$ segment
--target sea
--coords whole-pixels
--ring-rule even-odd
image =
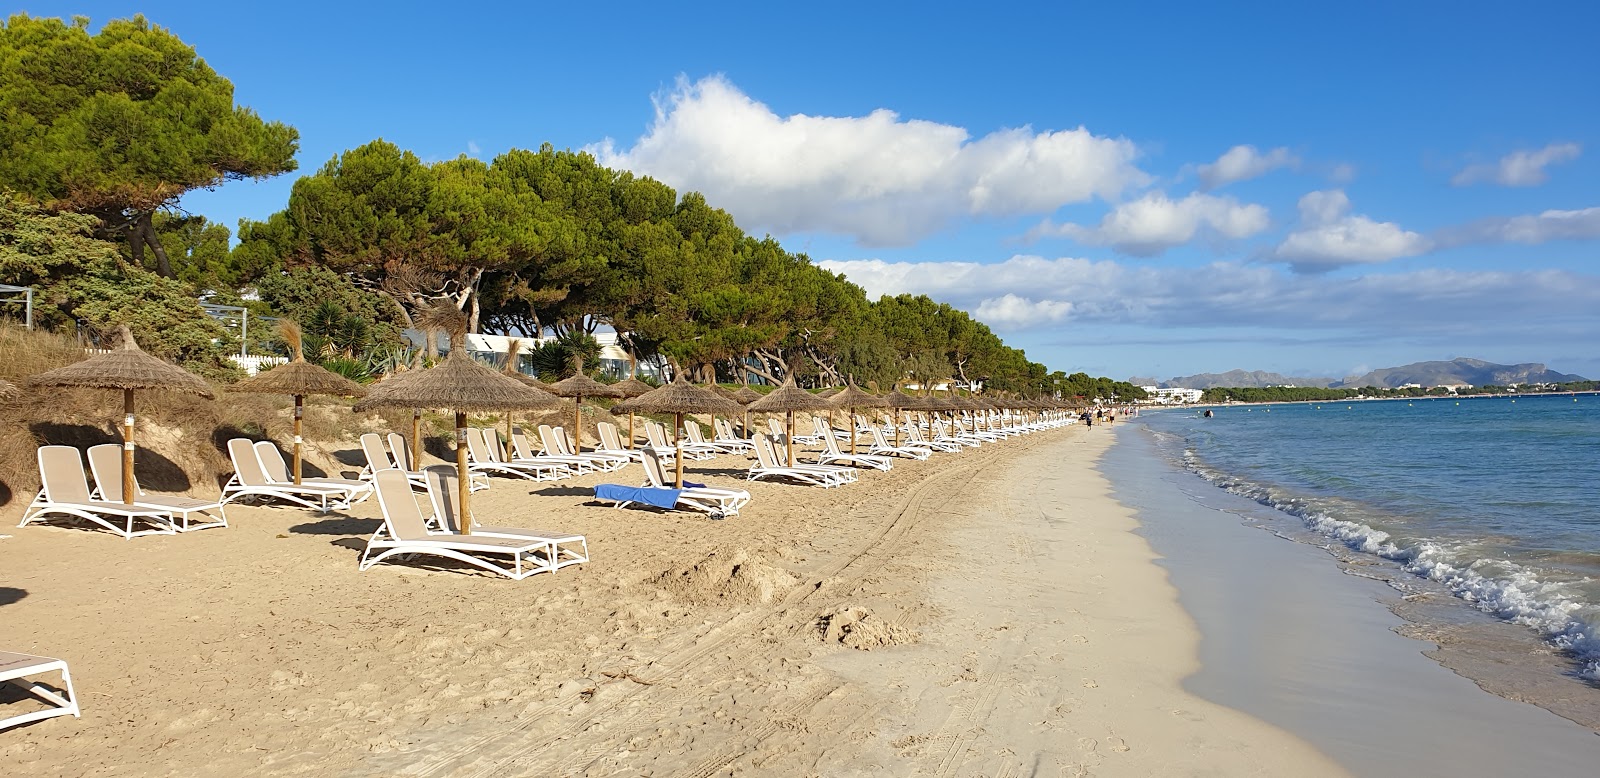
[[[1600,686],[1600,394],[1343,401],[1214,407],[1211,419],[1193,407],[1145,411],[1136,420],[1163,458],[1198,477],[1195,482],[1243,496],[1265,509],[1249,519],[1288,540],[1324,546],[1348,571],[1386,581],[1398,594],[1391,608],[1418,627],[1419,636],[1450,635],[1438,642],[1462,646],[1453,668],[1492,691],[1556,709],[1578,697],[1593,701]],[[1556,710],[1581,722],[1595,714]],[[1447,644],[1435,659],[1452,664]]]

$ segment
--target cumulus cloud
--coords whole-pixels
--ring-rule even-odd
[[[1495,217],[1440,231],[1436,242],[1442,246],[1491,243],[1517,243],[1535,245],[1554,240],[1585,240],[1600,239],[1600,206],[1577,210],[1547,210],[1538,214],[1509,217]]]
[[[1047,220],[1029,232],[1030,238],[1054,235],[1069,237],[1086,244],[1111,246],[1120,252],[1136,256],[1154,256],[1199,237],[1235,240],[1258,234],[1270,226],[1269,213],[1265,207],[1255,204],[1242,204],[1230,197],[1195,193],[1174,201],[1161,192],[1151,192],[1135,200],[1117,205],[1095,228],[1072,224],[1055,224]]]
[[[1261,176],[1275,169],[1297,165],[1300,161],[1285,147],[1279,147],[1263,152],[1251,145],[1237,145],[1224,152],[1216,161],[1198,166],[1197,171],[1202,190],[1216,189],[1231,183]]]
[[[1363,215],[1349,213],[1351,205],[1347,195],[1340,189],[1309,192],[1298,202],[1301,224],[1282,241],[1270,255],[1273,260],[1289,263],[1295,272],[1318,273],[1349,265],[1378,263],[1424,253],[1433,248],[1433,241],[1419,233],[1408,231],[1391,222],[1377,222]]]
[[[1381,336],[1402,328],[1411,333],[1493,331],[1535,322],[1541,327],[1571,322],[1577,328],[1600,328],[1600,277],[1557,270],[1511,272],[1432,269],[1346,278],[1298,274],[1254,263],[1220,262],[1202,267],[1166,267],[1072,258],[1049,259],[1023,254],[998,263],[942,262],[826,261],[819,264],[863,286],[871,295],[910,293],[926,295],[965,309],[1001,332],[1057,328],[1076,324],[1222,328],[1253,327]]]
[[[1465,186],[1477,183],[1488,182],[1510,187],[1524,187],[1542,185],[1548,178],[1546,167],[1575,160],[1581,154],[1582,146],[1577,143],[1552,143],[1541,149],[1535,150],[1520,150],[1507,155],[1496,162],[1470,165],[1452,177],[1451,183],[1456,186]]]
[[[965,128],[902,117],[883,108],[860,117],[779,115],[719,75],[691,83],[681,77],[672,92],[657,98],[654,123],[631,147],[621,148],[610,138],[586,148],[605,165],[651,175],[679,189],[700,191],[729,210],[746,228],[777,233],[819,231],[852,236],[864,246],[908,245],[968,218],[1049,213],[1063,205],[1097,199],[1113,199],[1151,179],[1134,164],[1140,152],[1130,140],[1095,135],[1083,128],[1036,132],[1028,128],[1004,129],[973,139]]]

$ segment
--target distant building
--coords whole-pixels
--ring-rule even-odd
[[[1180,388],[1159,388],[1155,386],[1142,386],[1141,388],[1150,396],[1150,400],[1159,404],[1178,404],[1199,402],[1204,394],[1203,390]]]

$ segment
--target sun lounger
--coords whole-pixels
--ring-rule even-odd
[[[818,455],[818,463],[823,465],[842,463],[857,467],[866,467],[886,471],[892,469],[892,457],[868,454],[850,454],[841,452],[838,441],[831,436],[823,438],[823,449]]]
[[[411,471],[407,466],[411,461],[409,446],[404,436],[398,433],[390,432],[386,437],[388,448],[396,468],[407,472],[409,480],[419,488],[426,488],[425,479],[420,471]],[[487,475],[480,473],[470,473],[470,490],[474,492],[488,489],[490,485]]]
[[[559,480],[571,475],[572,470],[562,463],[547,461],[530,461],[519,458],[510,462],[502,461],[498,454],[498,442],[490,442],[487,431],[476,428],[465,428],[465,436],[468,444],[469,472],[495,476],[512,477],[541,482]]]
[[[18,528],[47,516],[60,515],[87,520],[130,540],[134,537],[155,534],[174,534],[176,530],[170,510],[92,499],[79,450],[70,446],[49,445],[40,447],[36,452],[42,489],[25,511]],[[137,530],[133,528],[135,520],[148,524],[150,528]]]
[[[471,537],[493,537],[531,541],[542,540],[549,544],[548,558],[554,569],[589,561],[586,538],[582,535],[538,529],[479,525],[475,520],[471,529]],[[456,501],[458,478],[455,466],[437,465],[426,468],[427,491],[433,512],[430,531],[438,534],[459,535],[460,527]]]
[[[623,448],[617,426],[609,422],[599,422],[596,427],[601,440],[601,446],[594,451],[598,453],[627,457],[631,461],[642,461],[642,452],[637,449],[629,449]]]
[[[740,438],[735,435],[731,422],[724,419],[713,418],[715,437],[709,443],[717,445],[729,450],[733,453],[750,452],[756,447],[753,441]]]
[[[287,464],[275,444],[269,441],[258,441],[254,445],[264,473],[272,483],[294,485],[293,478],[289,473]],[[363,501],[372,495],[373,491],[371,484],[365,481],[330,477],[302,477],[302,485],[324,486],[342,490],[347,494],[346,505]]]
[[[872,426],[870,430],[872,442],[867,453],[877,455],[906,457],[921,460],[927,460],[932,453],[928,448],[903,446],[896,447],[888,443],[881,429]]]
[[[758,434],[756,440],[757,462],[751,466],[747,476],[748,480],[758,480],[772,478],[780,478],[798,482],[802,484],[830,488],[843,485],[845,481],[839,475],[802,468],[786,467],[779,465],[772,440],[769,436]]]
[[[384,522],[368,541],[359,563],[359,570],[364,571],[391,557],[433,556],[457,561],[516,580],[554,569],[550,559],[550,543],[544,539],[530,540],[430,532],[404,473],[398,470],[382,470],[374,474],[374,482]]]
[[[218,501],[223,504],[243,499],[267,498],[286,501],[326,513],[335,510],[341,510],[350,508],[349,490],[328,485],[279,483],[268,478],[253,442],[243,437],[228,440],[227,448],[235,471],[223,488],[222,498]]]
[[[415,488],[426,488],[426,480],[423,473],[407,471],[403,462],[395,462],[383,441],[383,436],[377,433],[366,433],[360,436],[360,444],[366,463],[359,477],[363,480],[370,481],[376,471],[388,469],[399,469],[407,474],[408,479]]]
[[[680,444],[668,443],[665,426],[652,421],[646,421],[645,428],[649,445],[659,453],[663,453],[663,459],[672,460],[675,453],[671,456],[664,455],[670,452],[676,452]],[[713,459],[719,452],[715,447],[691,443],[686,440],[681,443],[681,448],[685,459],[699,461]]]
[[[714,450],[720,453],[737,453],[751,449],[747,441],[737,441],[733,443],[727,443],[715,440],[709,441],[704,438],[703,432],[697,423],[685,421],[685,437],[687,443],[692,444],[698,448],[703,447],[707,450]]]
[[[914,425],[909,430],[909,438],[905,445],[927,448],[934,451],[949,453],[959,452],[963,447],[962,443],[947,440],[943,441],[925,439],[920,426]]]
[[[628,463],[629,458],[625,456],[580,452],[571,438],[562,427],[553,427],[549,425],[539,425],[538,430],[546,454],[556,456],[573,458],[584,463],[591,469],[609,472],[619,469]]]
[[[223,504],[218,501],[208,501],[184,496],[145,493],[135,479],[135,495],[133,505],[141,507],[168,511],[173,518],[173,526],[179,533],[202,529],[227,526]],[[107,502],[121,503],[123,498],[122,464],[121,460],[122,448],[119,444],[101,444],[89,448],[87,452],[91,472],[95,482],[95,491],[90,495]],[[198,522],[196,516],[203,517]]]
[[[0,720],[0,730],[49,718],[68,715],[81,718],[78,700],[73,688],[67,663],[63,660],[10,652],[0,652],[0,685],[11,683],[20,686],[31,694],[53,706],[46,709],[19,714]],[[25,678],[57,671],[61,674],[63,689],[53,689],[37,682],[28,683]]]
[[[748,491],[715,488],[685,483],[685,489],[679,490],[676,500],[677,505],[707,513],[719,518],[734,516],[752,499]],[[646,475],[645,487],[656,489],[676,489],[668,484],[662,462],[654,449],[645,451],[643,465]]]
[[[857,470],[853,467],[843,465],[816,463],[805,463],[798,460],[800,451],[796,449],[796,461],[790,462],[788,456],[789,447],[787,439],[782,436],[771,438],[775,460],[778,466],[813,471],[833,476],[845,483],[855,482],[858,478]]]

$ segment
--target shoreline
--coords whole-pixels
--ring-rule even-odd
[[[1439,660],[1441,633],[1422,631],[1394,611],[1416,606],[1359,564],[1345,564],[1321,545],[1293,541],[1274,528],[1271,509],[1216,487],[1164,461],[1138,428],[1119,434],[1122,444],[1102,467],[1113,474],[1118,498],[1139,509],[1143,533],[1161,553],[1186,606],[1204,634],[1202,667],[1185,685],[1203,696],[1280,723],[1319,746],[1358,775],[1549,773],[1580,774],[1600,756],[1600,741],[1592,730],[1540,707],[1491,692]]]

